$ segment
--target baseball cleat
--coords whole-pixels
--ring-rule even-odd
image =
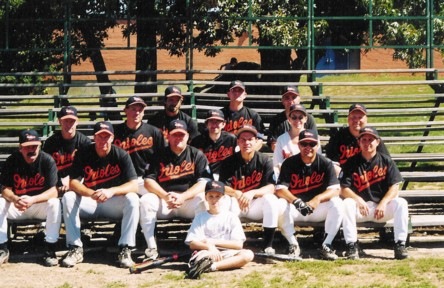
[[[202,273],[208,272],[213,262],[209,257],[204,257],[198,261],[193,263],[189,269],[189,270],[187,274],[187,278],[192,279],[198,279]]]

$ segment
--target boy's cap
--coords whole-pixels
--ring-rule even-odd
[[[239,80],[235,80],[230,83],[230,87],[229,89],[231,90],[236,87],[239,87],[243,89],[244,90],[245,90],[245,86],[243,82]]]
[[[299,142],[318,142],[318,135],[316,131],[315,130],[307,129],[302,131],[299,134]]]
[[[165,89],[164,97],[169,97],[176,96],[183,97],[182,93],[180,88],[176,86],[170,86]]]
[[[379,134],[375,128],[371,127],[364,127],[359,130],[359,134],[358,138],[360,138],[364,135],[366,134],[371,135],[378,139],[380,138]]]
[[[19,143],[21,146],[25,146],[40,145],[41,143],[39,135],[36,130],[31,129],[27,129],[20,132],[19,137]]]
[[[77,120],[78,118],[77,114],[77,110],[75,107],[71,106],[64,106],[66,107],[62,107],[62,108],[58,113],[57,117],[60,119],[65,119],[69,118]]]
[[[207,111],[207,116],[205,121],[212,119],[215,119],[223,121],[225,120],[223,112],[220,110],[214,109]]]
[[[144,100],[141,98],[137,96],[130,96],[126,102],[125,108],[127,108],[132,105],[139,104],[144,106],[145,107],[147,106]]]
[[[97,122],[94,127],[94,135],[101,134],[99,133],[105,132],[111,135],[114,135],[114,131],[113,127],[111,123],[107,121],[100,121],[102,122]]]
[[[297,96],[301,95],[299,93],[298,87],[296,86],[287,86],[285,89],[285,91],[282,96],[283,97],[287,95]]]
[[[354,104],[349,107],[349,114],[354,111],[358,110],[364,113],[365,114],[367,114],[367,111],[365,106],[361,104]]]
[[[301,104],[294,104],[290,106],[289,114],[291,115],[293,111],[299,111],[306,115],[307,115],[306,108]]]
[[[253,134],[254,134],[255,137],[257,137],[258,133],[257,129],[254,126],[246,124],[247,125],[243,125],[240,129],[239,128],[236,134],[239,139],[239,137],[240,135],[245,132],[249,132]]]
[[[211,180],[206,183],[205,189],[205,193],[212,192],[217,192],[223,194],[224,194],[224,189],[225,185],[223,182]]]
[[[168,132],[169,130],[169,134],[173,134],[179,132],[184,133],[188,133],[187,128],[187,124],[182,120],[177,119],[170,122]]]

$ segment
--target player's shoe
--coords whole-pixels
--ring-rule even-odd
[[[6,244],[2,244],[4,245],[1,245],[0,250],[0,265],[4,263],[7,263],[9,259],[9,251],[6,246]]]
[[[62,261],[61,266],[66,267],[72,267],[76,265],[77,263],[81,263],[83,260],[83,249],[82,247],[74,246],[70,246],[70,248],[68,252]]]
[[[264,253],[271,255],[272,255],[276,254],[275,249],[274,249],[271,247],[267,247],[264,249]]]
[[[118,256],[119,266],[122,268],[128,268],[132,267],[135,263],[133,261],[131,257],[131,251],[129,247],[127,246],[123,247],[122,247],[121,251]]]
[[[46,249],[44,253],[43,260],[44,265],[48,267],[57,266],[58,264],[58,260],[56,254],[56,244],[54,243],[46,243]]]
[[[405,242],[398,241],[395,245],[394,249],[395,259],[400,260],[408,258],[408,252],[405,245]]]
[[[336,260],[338,257],[335,252],[335,250],[333,250],[331,245],[327,244],[324,244],[319,250],[319,254],[321,258],[321,259],[328,260]]]
[[[347,259],[349,259],[354,260],[359,259],[359,248],[357,242],[350,242],[352,243],[348,243],[347,246],[346,254],[345,255]]]
[[[192,279],[197,279],[201,277],[199,276],[203,273],[210,271],[211,266],[213,262],[209,257],[204,257],[199,260],[193,262],[189,264],[190,266],[189,270],[187,274],[187,278]]]
[[[154,260],[158,258],[159,254],[158,255],[158,250],[155,248],[149,248],[145,249],[145,254],[147,258],[147,259],[152,260]]]
[[[300,257],[300,248],[298,244],[290,244],[288,247],[288,255],[292,257],[296,258]]]

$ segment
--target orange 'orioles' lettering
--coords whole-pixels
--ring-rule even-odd
[[[263,176],[263,173],[255,170],[251,175],[252,176],[244,176],[240,179],[235,178],[237,177],[232,177],[232,181],[231,185],[233,189],[237,190],[241,190],[243,192],[247,192],[259,186]]]
[[[44,175],[43,177],[40,173],[38,173],[32,177],[28,177],[26,176],[22,178],[19,174],[15,174],[13,175],[14,185],[14,192],[18,195],[23,195],[28,193],[34,191],[44,188],[45,179]]]
[[[141,134],[134,138],[130,138],[128,137],[122,141],[118,139],[115,140],[114,144],[125,150],[130,154],[136,151],[147,149],[149,149],[153,147],[153,138],[151,137],[145,137],[145,136]]]
[[[210,163],[214,163],[225,159],[230,156],[233,155],[234,150],[233,147],[228,147],[222,146],[217,150],[212,150],[204,153]]]
[[[85,174],[84,181],[85,186],[90,187],[92,187],[102,183],[104,183],[119,176],[120,176],[121,172],[120,166],[117,164],[113,166],[109,164],[104,168],[100,168],[96,170],[89,166],[86,166],[84,169]]]
[[[362,192],[365,189],[376,183],[383,181],[386,177],[387,173],[387,167],[380,167],[377,165],[375,165],[372,170],[368,171],[364,171],[364,174],[361,175],[357,173],[353,173],[352,178],[353,176],[353,185],[357,188],[358,192]]]
[[[243,117],[241,117],[237,120],[231,120],[227,121],[225,128],[225,131],[233,133],[236,133],[237,130],[243,126],[247,124],[249,125],[253,125],[253,120],[251,119],[246,119]]]
[[[340,153],[339,162],[340,164],[344,164],[347,160],[355,155],[356,155],[362,150],[358,147],[350,147],[346,145],[340,145],[339,149],[341,154]]]
[[[292,174],[289,189],[291,193],[295,195],[298,194],[303,193],[315,188],[319,187],[323,184],[325,175],[325,173],[319,173],[315,171],[310,175],[305,177],[300,177],[300,176],[296,174]]]
[[[184,160],[181,164],[176,166],[174,165],[169,165],[165,166],[162,162],[160,165],[160,173],[158,177],[159,181],[160,182],[169,181],[167,180],[175,179],[179,178],[185,175],[194,174],[195,168],[195,163],[193,162],[188,162]]]

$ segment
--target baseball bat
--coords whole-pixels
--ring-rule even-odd
[[[175,253],[171,255],[166,257],[159,258],[155,260],[150,260],[139,263],[134,264],[133,266],[129,268],[130,274],[138,274],[144,271],[158,267],[166,263],[177,261],[177,260],[186,256],[190,256],[192,254],[188,253]]]
[[[270,254],[261,252],[257,252],[253,254],[258,257],[269,259],[283,261],[302,261],[302,258],[300,257],[291,256],[286,254]]]

